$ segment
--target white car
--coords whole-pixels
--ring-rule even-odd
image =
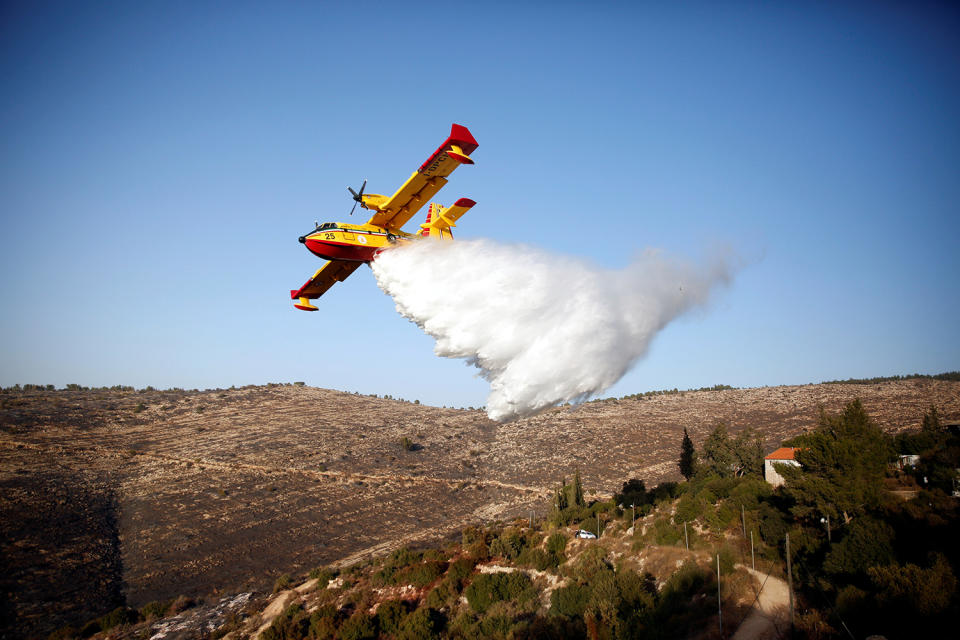
[[[575,532],[575,537],[579,538],[588,539],[596,539],[597,537],[595,534],[589,531],[581,529]]]

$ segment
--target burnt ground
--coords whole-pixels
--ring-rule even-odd
[[[0,394],[0,545],[4,564],[1,638],[42,635],[66,623],[80,624],[124,601],[133,606],[181,595],[206,597],[243,590],[268,589],[279,573],[302,573],[320,564],[349,563],[403,544],[442,538],[471,523],[547,511],[552,489],[579,466],[587,491],[608,495],[630,476],[644,479],[648,486],[677,477],[676,460],[684,426],[698,447],[718,420],[726,421],[734,434],[747,426],[761,430],[770,451],[786,438],[815,426],[819,405],[833,412],[857,396],[880,425],[892,432],[919,425],[925,409],[935,403],[945,418],[960,418],[960,383],[920,379],[864,385],[830,384],[684,393],[626,400],[608,400],[551,410],[531,418],[498,426],[479,411],[445,409],[306,387],[274,386],[198,392],[164,391],[8,391]],[[401,442],[404,437],[416,446],[406,451]]]
[[[1,629],[47,630],[49,619],[91,618],[124,603],[122,558],[117,526],[117,501],[110,482],[102,482],[84,469],[87,462],[81,459],[63,460],[36,450],[0,448],[0,469],[5,470],[0,479],[0,552],[4,569],[0,574],[0,592],[6,596],[0,603]]]

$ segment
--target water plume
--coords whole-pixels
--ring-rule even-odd
[[[615,384],[647,352],[652,339],[669,322],[684,313],[707,302],[712,288],[730,280],[729,260],[718,258],[703,266],[667,257],[661,252],[647,249],[622,270],[604,269],[583,260],[557,255],[526,246],[482,240],[448,242],[420,241],[385,251],[371,265],[379,286],[394,299],[398,312],[436,339],[435,354],[450,358],[462,358],[476,367],[491,386],[486,408],[490,418],[501,422],[525,416],[562,403],[583,401]]]

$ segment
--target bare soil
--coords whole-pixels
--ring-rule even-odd
[[[455,535],[467,524],[547,511],[553,487],[579,467],[587,493],[609,495],[631,476],[651,485],[678,477],[676,462],[684,426],[698,447],[718,420],[726,421],[734,434],[747,426],[761,430],[770,451],[784,439],[815,427],[819,405],[833,412],[857,396],[881,426],[892,432],[919,425],[925,410],[934,403],[946,419],[960,418],[960,383],[919,379],[864,385],[830,384],[686,393],[627,400],[609,400],[551,410],[534,417],[499,426],[479,411],[445,409],[307,387],[273,386],[198,392],[166,391],[6,391],[0,396],[0,551],[9,570],[0,575],[5,601],[0,610],[0,637],[33,637],[68,623],[79,624],[123,601],[135,606],[180,595],[210,597],[233,592],[269,589],[279,573],[299,574],[321,564],[353,562],[398,546]],[[408,438],[417,446],[405,451],[401,438]]]

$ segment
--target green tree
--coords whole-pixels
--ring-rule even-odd
[[[645,484],[642,480],[632,478],[623,484],[620,492],[614,494],[614,502],[627,508],[633,505],[639,507],[650,502],[647,495]]]
[[[563,511],[568,507],[567,488],[565,477],[561,481],[561,485],[559,489],[557,489],[555,499],[555,505],[558,511]]]
[[[693,443],[689,436],[686,428],[684,428],[684,434],[681,445],[681,451],[678,465],[680,472],[686,480],[690,480],[694,473],[695,469],[695,451]]]
[[[570,502],[572,505],[580,507],[585,506],[585,502],[581,478],[578,467],[575,472],[575,475],[570,494]]]
[[[849,524],[850,519],[879,506],[883,495],[883,481],[887,463],[894,456],[890,439],[871,419],[858,399],[847,405],[839,415],[830,415],[821,409],[819,424],[814,432],[804,435],[795,456],[801,467],[777,465],[786,482],[786,490],[796,503],[792,510],[796,518],[809,519],[828,516],[836,520],[841,517]]]
[[[733,443],[729,436],[726,424],[722,421],[717,423],[713,430],[703,444],[704,471],[723,477],[730,477],[734,475],[737,464],[737,458],[735,454]]]
[[[948,607],[956,592],[957,582],[949,563],[943,555],[935,554],[931,568],[926,569],[913,564],[868,568],[871,580],[878,589],[878,600],[881,605],[894,610],[915,613],[922,617],[941,613]]]
[[[418,608],[404,620],[398,637],[402,640],[430,640],[439,636],[445,625],[445,620],[443,614],[437,610],[430,607],[423,606]]]
[[[922,423],[922,432],[940,433],[944,430],[936,406],[932,405],[926,414],[924,415]]]
[[[764,459],[763,439],[751,428],[747,428],[740,433],[732,443],[732,447],[735,459],[735,474],[739,477],[747,475],[763,476]]]
[[[833,546],[827,555],[823,564],[824,570],[831,574],[845,574],[854,578],[864,575],[869,568],[888,564],[894,561],[894,531],[887,523],[867,516],[852,521],[841,541]]]
[[[357,612],[344,622],[339,629],[338,636],[341,640],[374,640],[378,634],[375,618],[363,612]]]

